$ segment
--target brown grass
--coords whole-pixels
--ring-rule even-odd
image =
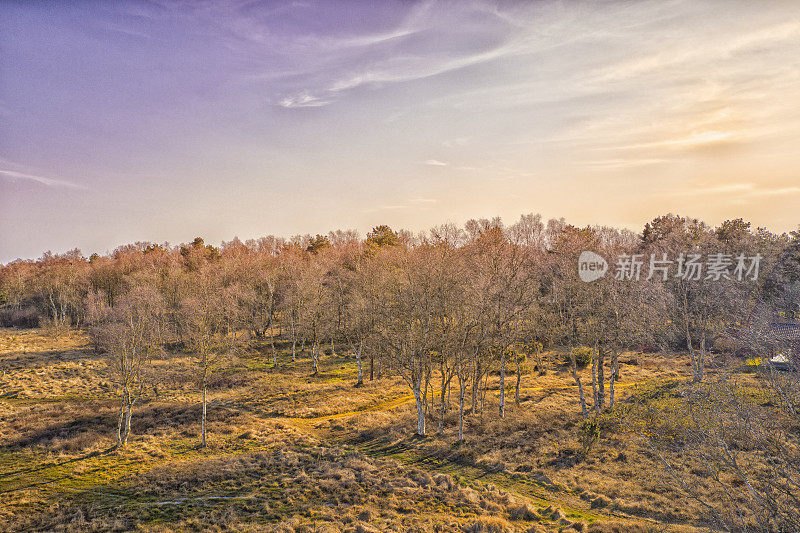
[[[293,364],[283,351],[278,368],[272,368],[271,355],[243,348],[212,371],[209,411],[210,449],[198,450],[200,414],[196,367],[190,354],[176,352],[153,364],[159,379],[151,384],[135,408],[131,446],[123,452],[108,452],[114,441],[118,395],[104,355],[95,353],[79,331],[56,339],[38,331],[0,330],[0,530],[197,530],[286,531],[582,531],[689,530],[703,519],[702,512],[663,475],[659,461],[609,416],[607,430],[589,457],[581,457],[577,429],[580,418],[574,384],[567,370],[556,364],[558,354],[545,354],[545,375],[524,375],[521,405],[514,405],[512,390],[504,421],[496,416],[498,376],[492,376],[485,413],[468,413],[465,444],[456,447],[456,404],[446,413],[447,427],[443,435],[413,440],[413,400],[400,379],[380,379],[355,389],[355,364],[349,356],[322,357],[321,373],[314,377],[306,355]],[[623,377],[618,393],[622,404],[645,384],[685,378],[689,371],[684,356],[626,354]],[[438,397],[430,413],[429,430],[436,433]],[[591,397],[588,368],[582,377]]]

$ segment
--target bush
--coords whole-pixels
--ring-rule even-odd
[[[520,521],[533,521],[538,520],[537,509],[530,505],[530,504],[526,502],[515,506],[510,506],[508,509],[511,520]]]
[[[576,347],[572,349],[572,354],[574,355],[577,368],[584,368],[592,362],[593,350],[589,347]],[[570,355],[567,353],[562,356],[564,364],[571,365]]]
[[[732,339],[727,337],[719,337],[713,342],[713,346],[712,350],[717,353],[726,353],[731,354],[736,353],[739,347],[737,343]]]
[[[491,516],[487,517],[481,517],[463,529],[468,533],[501,533],[513,531],[514,529],[513,525],[501,517],[495,516]]]
[[[583,456],[588,456],[594,446],[596,445],[600,438],[600,425],[596,419],[587,419],[582,421],[579,427],[579,438],[582,448]]]
[[[20,308],[22,309],[10,308],[0,308],[0,327],[34,328],[39,327],[40,318],[36,308],[32,307]]]
[[[528,355],[533,355],[538,357],[542,353],[543,349],[542,342],[534,341],[526,344],[525,343],[524,350]]]

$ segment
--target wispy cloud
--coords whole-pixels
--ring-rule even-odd
[[[610,159],[590,161],[584,162],[583,165],[587,167],[599,170],[620,169],[638,167],[659,164],[668,161],[667,159],[656,158],[646,159],[641,159],[633,158],[629,159],[621,158],[616,159]]]
[[[728,58],[734,54],[747,52],[783,43],[800,42],[800,22],[786,22],[738,35],[715,46],[698,46],[690,40],[671,49],[661,51],[630,60],[624,61],[598,70],[594,75],[594,82],[604,82],[640,76],[657,72],[676,66],[687,66],[693,63],[705,63],[711,61],[720,61]]]
[[[0,169],[0,175],[1,175],[13,181],[16,180],[32,181],[50,187],[61,187],[75,189],[87,189],[87,187],[83,185],[77,184],[64,180],[51,178],[4,169]]]
[[[368,32],[340,37],[310,35],[294,36],[289,43],[282,43],[282,49],[314,50],[313,54],[304,54],[303,60],[295,65],[295,72],[288,76],[302,79],[313,78],[316,82],[314,87],[297,91],[295,98],[304,94],[323,101],[334,101],[359,88],[379,88],[427,79],[529,51],[528,38],[522,28],[516,26],[512,17],[504,17],[483,2],[465,3],[456,8],[432,2],[423,2],[413,6],[395,28],[380,33]],[[483,17],[480,24],[475,23],[477,15]]]
[[[425,165],[434,166],[447,166],[450,164],[449,163],[436,159],[429,159],[425,161],[424,162]]]
[[[285,97],[279,101],[279,105],[286,108],[320,107],[328,105],[330,101],[312,95],[305,91],[294,95]]]
[[[708,131],[693,132],[687,136],[680,138],[667,139],[663,140],[645,143],[637,143],[629,145],[618,146],[617,149],[624,150],[647,148],[689,148],[703,146],[724,144],[734,142],[746,136],[742,132],[707,130]]]

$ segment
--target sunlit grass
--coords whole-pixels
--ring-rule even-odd
[[[438,380],[434,377],[427,438],[414,439],[414,399],[399,377],[369,381],[365,363],[365,385],[356,389],[357,365],[349,354],[321,355],[319,374],[313,375],[309,352],[299,353],[294,363],[286,346],[280,346],[276,368],[270,351],[240,347],[235,356],[221,359],[212,373],[209,396],[209,448],[199,448],[199,393],[192,354],[179,352],[157,363],[162,379],[157,389],[149,389],[134,411],[132,440],[124,451],[113,451],[117,397],[114,389],[104,390],[98,385],[109,378],[99,370],[105,363],[77,332],[63,341],[32,332],[0,331],[0,363],[35,368],[39,397],[0,398],[0,516],[15,528],[51,527],[55,520],[103,529],[202,529],[202,524],[237,524],[238,529],[318,527],[334,524],[341,529],[371,523],[377,530],[438,527],[444,530],[489,527],[556,530],[571,522],[604,531],[602,524],[617,523],[622,530],[665,522],[687,529],[700,511],[662,478],[651,475],[661,467],[637,442],[637,433],[652,428],[651,412],[680,413],[680,387],[688,381],[689,370],[681,356],[624,356],[622,381],[617,384],[617,405],[598,414],[602,439],[586,458],[578,442],[579,409],[574,381],[555,353],[543,354],[544,373],[526,371],[521,381],[521,404],[514,404],[513,372],[506,379],[506,420],[497,418],[499,374],[491,374],[484,412],[471,410],[471,391],[467,391],[466,443],[456,444],[458,388],[451,390],[444,435],[436,435],[439,412]],[[69,357],[88,392],[73,393],[56,372]],[[591,404],[589,368],[580,372]],[[756,388],[748,401],[763,402]]]

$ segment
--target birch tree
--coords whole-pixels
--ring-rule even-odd
[[[213,367],[226,348],[220,334],[224,331],[224,323],[222,309],[224,302],[220,301],[215,273],[210,269],[206,269],[199,275],[192,278],[191,283],[192,289],[190,295],[182,303],[182,316],[190,348],[195,355],[200,371],[200,382],[202,394],[201,403],[201,447],[207,447],[207,412],[208,380]]]
[[[102,294],[94,293],[89,296],[88,302],[90,326],[89,332],[95,343],[109,354],[110,364],[120,395],[120,401],[116,437],[116,448],[121,449],[127,445],[131,432],[131,420],[134,406],[141,397],[149,377],[148,366],[153,356],[162,352],[162,335],[164,319],[164,300],[158,292],[149,287],[142,286],[133,289],[127,294],[116,299],[114,306],[108,306]]]

